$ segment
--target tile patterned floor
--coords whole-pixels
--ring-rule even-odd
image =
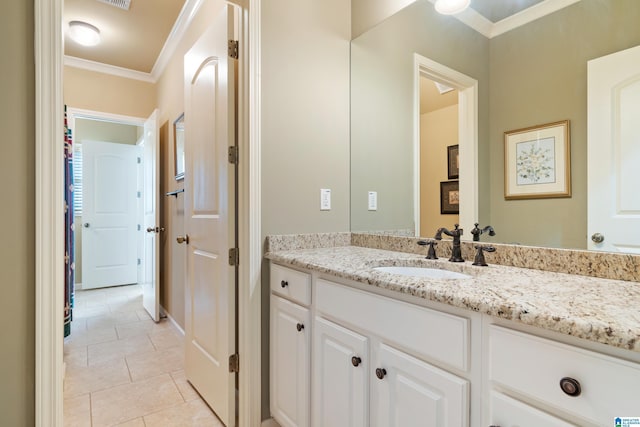
[[[167,319],[155,324],[142,307],[142,294],[140,285],[125,286],[76,292],[76,305],[71,336],[64,340],[64,357],[66,368],[64,387],[64,427],[101,427],[105,426],[140,427],[222,427],[223,425],[186,380],[184,369],[184,338]]]

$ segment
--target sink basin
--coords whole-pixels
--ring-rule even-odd
[[[421,267],[397,266],[390,266],[386,267],[375,267],[374,270],[381,272],[406,276],[439,279],[467,279],[473,277],[466,274],[441,269]]]

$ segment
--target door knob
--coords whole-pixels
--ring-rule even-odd
[[[187,235],[183,236],[178,236],[176,239],[177,243],[180,244],[184,243],[189,244],[189,236]]]
[[[604,235],[600,233],[595,233],[591,236],[591,240],[595,243],[602,243],[604,240]]]
[[[89,228],[90,227],[90,223],[87,222],[83,224],[84,229],[85,228]]]
[[[153,227],[147,227],[146,230],[148,233],[151,233],[155,232],[155,228]]]

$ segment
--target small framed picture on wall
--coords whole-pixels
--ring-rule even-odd
[[[441,214],[459,214],[459,181],[444,181],[440,183],[440,192],[441,210]]]
[[[450,180],[455,179],[459,179],[459,145],[453,145],[447,147],[448,173],[448,179]]]

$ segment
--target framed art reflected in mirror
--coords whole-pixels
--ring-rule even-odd
[[[184,178],[185,170],[185,155],[184,146],[185,142],[184,135],[184,113],[182,113],[174,122],[173,126],[174,130],[174,155],[175,177],[176,180],[181,180]]]

